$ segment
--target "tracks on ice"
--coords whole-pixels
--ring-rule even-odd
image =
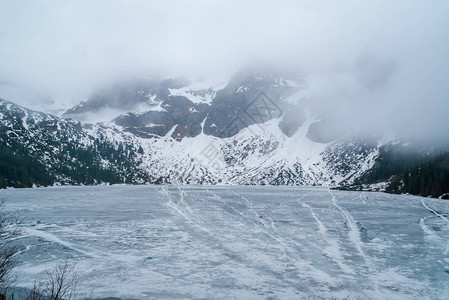
[[[269,227],[266,223],[262,216],[256,212],[253,206],[252,202],[250,202],[247,198],[236,192],[231,190],[228,188],[227,190],[243,200],[246,204],[247,208],[255,215],[261,224],[265,227]],[[270,226],[274,229],[274,223],[271,218]]]
[[[206,232],[210,234],[214,234],[213,233],[206,224],[207,223],[203,217],[199,214],[194,212],[186,201],[185,192],[179,187],[177,187],[179,198],[178,202],[175,200],[168,190],[163,187],[159,191],[163,193],[168,199],[167,206],[173,209],[180,215],[186,219],[189,222],[197,227],[201,230]]]
[[[305,197],[311,193],[311,191],[296,200],[301,206],[308,209],[316,222],[318,226],[318,230],[320,234],[324,239],[328,245],[321,251],[336,263],[341,270],[345,272],[354,274],[355,272],[346,264],[344,259],[341,253],[341,249],[338,240],[330,236],[327,228],[318,217],[312,208],[306,202],[302,201]]]
[[[70,249],[74,251],[82,254],[88,257],[97,258],[101,257],[99,255],[95,254],[91,251],[86,251],[79,248],[74,245],[73,243],[62,240],[55,235],[49,232],[41,230],[28,227],[23,228],[23,229],[28,235],[32,236],[36,236],[40,238],[55,244],[57,244],[66,248]]]
[[[374,268],[374,264],[370,258],[365,253],[362,248],[364,244],[361,239],[361,235],[356,221],[354,217],[344,208],[338,204],[338,201],[334,194],[329,190],[329,193],[331,197],[332,204],[338,209],[341,214],[345,219],[349,230],[348,233],[348,237],[349,239],[357,250],[359,254],[364,260],[367,264],[370,269]]]
[[[444,248],[443,252],[443,256],[449,254],[449,242],[444,238],[440,237],[440,235],[428,225],[427,225],[425,221],[426,221],[427,217],[424,217],[420,219],[419,224],[423,231],[427,236],[429,240],[430,241],[437,245],[439,245],[443,247]],[[424,199],[420,200],[422,206],[434,215],[438,217],[446,223],[446,226],[449,226],[449,219],[443,215],[431,208],[425,203]]]
[[[431,208],[427,205],[423,199],[420,200],[422,201],[420,201],[423,207],[425,208],[432,213],[439,217],[443,220],[449,225],[449,219],[444,216]]]
[[[226,189],[228,193],[233,195],[242,200],[240,203],[246,207],[243,212],[232,205],[232,201],[228,201],[207,188],[204,189],[208,193],[223,206],[217,206],[219,212],[226,213],[226,209],[222,207],[227,207],[239,218],[245,222],[233,219],[243,227],[240,229],[246,237],[244,241],[234,241],[243,246],[242,251],[236,251],[230,242],[222,239],[227,233],[225,228],[217,228],[218,232],[211,238],[217,245],[220,244],[224,251],[230,253],[239,260],[245,261],[247,266],[251,266],[257,272],[262,271],[274,275],[295,290],[298,288],[298,279],[304,277],[316,282],[332,284],[336,280],[323,271],[314,266],[312,262],[301,258],[304,245],[299,244],[292,239],[287,239],[282,235],[277,232],[273,220],[268,216],[259,214],[250,200],[246,197],[229,189]],[[267,237],[275,243],[267,242],[257,236],[261,233]],[[259,247],[265,248],[268,247],[271,251],[261,251]],[[290,269],[290,272],[280,271],[284,268]],[[252,242],[247,241],[248,238],[256,240]],[[261,257],[265,257],[264,261],[260,261]],[[226,220],[231,220],[231,214]],[[264,219],[270,219],[270,222],[265,221]],[[251,227],[245,229],[249,224]]]

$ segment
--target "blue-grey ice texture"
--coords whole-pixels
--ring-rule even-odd
[[[348,295],[362,299],[449,299],[449,201],[410,196],[379,193],[334,191],[326,188],[250,186],[97,186],[93,187],[60,187],[29,189],[10,189],[0,191],[0,198],[5,201],[7,209],[19,211],[24,218],[21,245],[20,286],[31,286],[35,278],[44,278],[45,271],[66,259],[76,264],[81,276],[81,291],[86,293],[92,290],[97,297],[113,296],[128,299],[298,299],[306,295],[343,297]]]

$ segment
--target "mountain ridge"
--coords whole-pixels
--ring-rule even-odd
[[[406,145],[397,140],[381,138],[367,139],[346,134],[330,138],[326,131],[331,131],[325,120],[303,105],[301,95],[307,84],[303,77],[274,76],[270,73],[254,71],[237,73],[227,84],[216,90],[195,88],[188,81],[166,80],[166,85],[142,112],[128,111],[108,121],[91,124],[29,110],[2,99],[0,103],[0,140],[5,163],[0,168],[0,185],[21,187],[34,185],[122,183],[139,184],[149,183],[198,184],[305,185],[349,186],[372,181],[387,181],[398,172],[403,172],[405,167],[398,168],[395,172],[383,177],[372,175],[384,156],[382,150],[386,147],[402,147]],[[19,147],[24,165],[20,165],[20,160],[15,162],[15,173],[8,172],[7,158],[17,156]],[[141,86],[136,90],[133,85],[125,89],[128,96],[137,92],[137,99],[150,99],[141,93]],[[47,179],[37,179],[31,175],[29,165],[35,165]],[[133,106],[122,106],[115,98],[110,101],[118,108],[126,110]],[[90,112],[88,104],[84,109],[89,113],[96,113],[97,106]],[[419,162],[415,157],[409,161],[415,165]],[[112,94],[121,93],[114,86]]]
[[[1,141],[6,148],[14,141],[27,147],[27,155],[38,160],[44,165],[50,174],[55,174],[55,183],[67,184],[106,182],[101,176],[95,181],[74,179],[66,172],[60,172],[55,166],[69,164],[75,161],[79,163],[75,168],[86,168],[89,162],[101,170],[113,170],[114,166],[127,163],[128,167],[118,172],[123,180],[127,172],[132,172],[141,176],[122,181],[129,183],[205,183],[214,184],[218,183],[241,184],[281,184],[286,185],[309,184],[325,184],[330,182],[330,177],[337,176],[344,178],[348,173],[323,173],[327,168],[321,166],[320,155],[315,152],[323,150],[328,146],[311,141],[304,137],[308,124],[306,124],[291,138],[284,135],[278,125],[282,118],[273,119],[264,123],[251,125],[232,137],[219,138],[202,132],[197,137],[178,140],[168,133],[162,138],[151,139],[139,137],[112,123],[87,124],[42,113],[31,111],[1,99],[0,104],[2,136]],[[215,150],[219,150],[221,157],[214,157],[215,161],[206,161],[205,151],[211,147]],[[304,149],[303,153],[308,155],[287,156],[286,152],[302,143]],[[80,157],[78,151],[87,151],[89,158]],[[108,151],[118,155],[120,159],[108,157]],[[327,162],[332,161],[332,156],[327,154]]]

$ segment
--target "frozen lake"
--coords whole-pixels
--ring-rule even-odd
[[[115,296],[125,299],[269,299],[296,299],[308,295],[343,297],[349,295],[363,299],[449,299],[449,201],[410,196],[375,193],[332,191],[326,188],[229,186],[98,186],[0,190],[0,198],[5,201],[7,209],[19,211],[25,219],[23,224],[21,278],[19,285],[30,286],[38,274],[67,258],[71,262],[76,262],[82,277],[82,291],[92,290],[97,297]]]

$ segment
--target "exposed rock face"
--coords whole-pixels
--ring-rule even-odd
[[[298,119],[292,105],[284,101],[288,97],[303,88],[303,78],[285,79],[281,76],[276,77],[269,73],[258,71],[242,71],[233,76],[227,85],[222,89],[215,92],[210,88],[197,89],[195,90],[184,88],[181,93],[175,89],[169,88],[170,94],[163,94],[167,99],[157,107],[147,112],[125,114],[113,120],[116,124],[124,127],[126,131],[132,132],[140,137],[152,138],[165,136],[175,127],[172,137],[181,140],[185,137],[194,137],[203,132],[207,135],[223,138],[231,137],[251,125],[264,123],[272,119],[281,117],[286,109],[288,113],[284,118],[282,125],[284,129],[291,136],[304,120]],[[206,99],[208,95],[214,95],[210,102],[191,101],[192,97]],[[302,119],[306,116],[301,112]],[[161,94],[155,99],[161,99]],[[175,86],[171,82],[171,87]]]
[[[282,100],[298,91],[301,80],[293,81],[293,85],[289,85],[282,77],[278,78],[266,73],[259,71],[237,73],[223,90],[217,92],[217,94],[211,105],[210,112],[204,126],[204,133],[219,137],[230,137],[250,125],[266,122],[274,118],[279,118],[283,113],[286,108],[286,104]]]
[[[195,104],[185,97],[181,96],[174,96],[163,102],[160,106],[163,109],[159,111],[150,111],[138,114],[134,113],[128,113],[117,118],[113,121],[118,125],[122,126],[124,130],[132,133],[140,137],[146,138],[163,137],[176,126],[170,137],[180,140],[185,137],[195,137],[201,133],[201,124],[207,115],[209,107],[207,104]]]
[[[279,124],[279,126],[282,131],[286,136],[291,137],[293,136],[298,129],[298,128],[302,126],[307,119],[307,115],[304,110],[297,106],[289,106],[284,112],[283,118]]]

